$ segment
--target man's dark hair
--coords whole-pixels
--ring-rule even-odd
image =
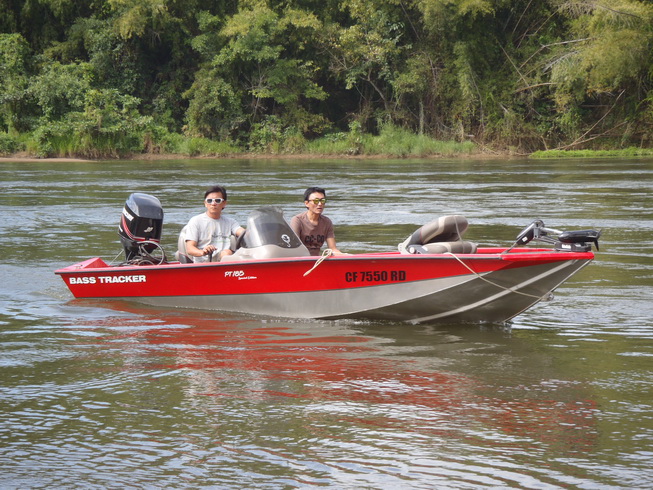
[[[218,192],[222,194],[222,197],[226,202],[227,198],[227,193],[226,189],[222,186],[214,186],[210,188],[205,192],[204,196],[205,200],[207,196],[212,193],[218,193]]]
[[[319,193],[323,194],[326,199],[327,195],[326,197],[326,192],[323,188],[317,187],[310,187],[305,191],[304,196],[304,201],[308,201],[311,194],[314,193]]]

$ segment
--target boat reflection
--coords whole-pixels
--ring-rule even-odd
[[[482,332],[487,344],[478,345],[479,328],[461,329],[434,328],[412,332],[403,325],[399,328],[355,324],[351,322],[261,320],[257,318],[181,310],[158,310],[118,301],[94,302],[133,315],[112,317],[95,326],[119,330],[101,339],[102,343],[122,348],[131,368],[180,373],[184,377],[183,398],[193,409],[214,413],[227,409],[234,410],[234,399],[241,409],[252,404],[301,411],[304,429],[314,435],[335,423],[388,429],[427,436],[462,437],[483,445],[523,445],[523,438],[551,445],[564,454],[586,451],[597,443],[596,406],[585,388],[573,381],[552,380],[552,373],[543,370],[540,378],[526,378],[520,385],[498,381],[492,374],[464,367],[486,348],[499,349],[502,343],[515,343],[503,332]],[[494,435],[487,439],[487,430]]]

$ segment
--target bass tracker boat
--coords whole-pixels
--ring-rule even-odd
[[[465,218],[457,215],[442,217],[421,227],[398,246],[398,251],[312,257],[276,207],[255,209],[248,219],[246,231],[233,246],[235,253],[218,262],[192,263],[185,254],[185,241],[181,233],[175,261],[169,261],[160,245],[163,217],[162,206],[155,196],[135,192],[125,203],[119,228],[126,261],[118,265],[110,265],[98,256],[56,271],[76,298],[120,298],[155,306],[208,309],[292,318],[338,319],[345,318],[401,321],[414,323],[435,322],[505,322],[549,296],[553,290],[593,260],[592,243],[598,248],[599,231],[587,230],[564,232],[548,228],[538,219],[520,232],[513,246],[505,248],[483,248],[462,239],[468,224]],[[533,240],[548,243],[548,248],[523,247]]]

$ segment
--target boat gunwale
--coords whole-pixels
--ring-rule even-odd
[[[593,251],[583,252],[562,251],[541,248],[537,249],[520,248],[511,250],[506,253],[507,248],[481,248],[475,253],[460,254],[450,253],[426,254],[403,254],[399,252],[374,252],[368,253],[335,255],[328,257],[328,261],[358,261],[381,260],[385,261],[406,260],[460,260],[481,261],[486,260],[523,261],[534,260],[539,261],[586,260],[590,261],[594,259]],[[175,261],[157,265],[138,265],[134,264],[118,265],[107,264],[101,257],[96,257],[64,267],[55,271],[57,275],[77,274],[81,273],[141,271],[166,271],[178,269],[188,269],[220,268],[249,265],[284,264],[298,262],[315,263],[321,256],[302,256],[300,257],[289,257],[258,259],[234,260],[222,262],[190,263],[182,263]],[[96,265],[99,260],[104,265],[100,267],[91,267],[92,263]]]

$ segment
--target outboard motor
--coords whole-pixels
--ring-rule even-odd
[[[160,249],[159,243],[161,238],[164,213],[160,201],[154,196],[142,193],[133,193],[128,198],[123,209],[119,229],[120,239],[124,249],[127,262],[143,257],[144,252],[148,254],[156,249]]]

